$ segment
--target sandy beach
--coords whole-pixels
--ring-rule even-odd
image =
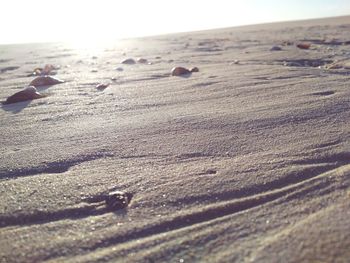
[[[350,21],[348,17],[268,24],[122,40],[96,48],[81,48],[63,43],[7,45],[0,46],[0,146],[0,262],[301,262],[350,262]],[[27,87],[42,71],[45,65],[54,65],[47,74],[64,82],[53,85],[35,86],[41,98],[14,103],[6,103],[7,98]],[[187,68],[197,67],[199,71],[179,76],[171,76],[171,69],[179,66]]]

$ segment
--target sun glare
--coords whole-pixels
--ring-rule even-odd
[[[130,0],[126,1],[108,0],[62,0],[55,2],[44,0],[34,0],[30,1],[18,0],[4,0],[0,13],[0,23],[4,25],[0,39],[0,43],[47,42],[56,41],[65,41],[74,42],[81,46],[92,46],[91,42],[100,42],[114,39],[179,32],[208,29],[258,23],[337,15],[350,13],[350,4],[343,0],[333,0],[334,2],[323,0],[316,1],[292,0],[281,1],[267,0],[257,0],[237,1],[227,0],[205,1],[195,1],[179,0],[175,1],[157,0]],[[333,9],[328,8],[331,2]]]

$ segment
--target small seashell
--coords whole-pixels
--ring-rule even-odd
[[[297,47],[301,49],[309,49],[311,45],[308,43],[300,43],[296,45],[298,46]]]
[[[117,210],[126,208],[129,204],[133,196],[133,194],[120,191],[115,191],[108,193],[108,194],[105,199],[106,205],[109,209]]]
[[[30,100],[38,99],[46,96],[40,94],[34,86],[29,86],[23,90],[18,92],[7,98],[5,104],[9,104],[19,102]]]
[[[36,78],[30,82],[30,86],[38,87],[43,86],[55,85],[56,84],[64,83],[64,81],[50,76],[41,76]]]
[[[139,63],[145,64],[148,63],[148,60],[143,58],[138,58],[137,61]]]
[[[271,47],[270,51],[281,51],[282,49],[282,48],[278,46],[274,46],[272,47]]]
[[[189,74],[192,72],[187,69],[183,67],[174,67],[171,71],[172,76],[179,76]]]
[[[130,64],[128,65],[135,64],[136,63],[134,59],[130,58],[126,59],[125,58],[122,62],[121,60],[121,64]]]
[[[103,84],[102,83],[97,85],[96,84],[96,89],[101,90],[103,90],[107,88],[110,84],[109,83]]]

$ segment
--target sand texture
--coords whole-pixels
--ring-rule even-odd
[[[99,48],[84,48],[61,43],[0,46],[0,101],[5,102],[8,97],[27,87],[36,76],[29,76],[35,69],[50,64],[54,65],[50,75],[65,82],[54,85],[35,87],[42,97],[33,100],[1,105],[0,114],[0,262],[314,262],[350,262],[350,17],[337,18],[252,26],[124,40]],[[121,191],[130,194],[128,202],[110,208],[105,201],[110,191]],[[187,68],[198,67],[199,72],[176,76],[171,76],[171,69],[178,66]],[[297,48],[298,43],[312,44],[308,49]]]

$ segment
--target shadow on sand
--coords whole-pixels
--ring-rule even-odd
[[[20,112],[30,104],[32,100],[27,100],[29,101],[24,101],[15,103],[7,104],[4,102],[1,103],[1,107],[4,111],[11,112],[15,114],[19,113]]]

